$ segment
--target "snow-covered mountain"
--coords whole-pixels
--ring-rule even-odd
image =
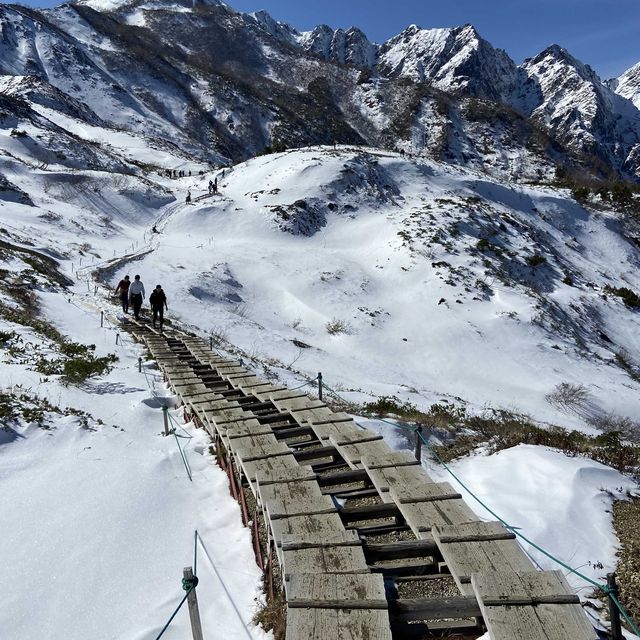
[[[267,148],[287,148],[310,144],[357,143],[422,152],[450,162],[488,168],[493,174],[528,179],[549,178],[557,161],[590,169],[605,170],[631,177],[639,175],[639,109],[603,85],[593,71],[556,46],[518,67],[506,54],[483,39],[471,25],[446,29],[422,29],[414,25],[383,44],[372,43],[360,29],[334,30],[325,25],[304,34],[262,12],[248,14],[235,11],[224,2],[180,0],[86,0],[42,11],[14,5],[0,5],[0,73],[32,83],[27,100],[49,108],[93,126],[99,120],[105,128],[144,137],[160,148],[171,148],[185,157],[196,155],[209,163],[243,160]],[[6,93],[15,94],[15,82],[5,82]]]
[[[154,638],[181,598],[180,571],[192,558],[195,527],[212,555],[199,565],[202,620],[209,630],[224,627],[228,638],[272,637],[250,623],[261,595],[261,576],[251,561],[251,541],[202,432],[186,424],[182,450],[194,473],[190,484],[177,445],[160,435],[167,390],[149,362],[138,372],[142,350],[122,334],[111,293],[119,275],[141,273],[148,289],[162,282],[169,299],[168,319],[201,334],[263,376],[300,389],[321,370],[330,389],[359,404],[387,395],[425,410],[504,416],[601,435],[616,429],[630,435],[640,424],[639,243],[608,194],[578,203],[569,190],[551,185],[557,164],[638,177],[637,110],[618,82],[615,93],[588,68],[555,46],[519,67],[469,26],[444,30],[411,27],[385,44],[372,43],[356,28],[342,31],[323,26],[304,34],[264,13],[242,14],[219,0],[86,0],[40,11],[16,5],[0,5],[0,452],[0,524],[13,555],[0,565],[0,584],[12,584],[11,596],[0,600],[0,627],[7,638],[66,637],[72,626],[81,637]],[[617,546],[611,523],[611,498],[636,489],[634,481],[599,463],[539,446],[521,445],[491,456],[473,455],[451,464],[469,486],[523,532],[597,580],[615,567]],[[79,386],[68,385],[55,366],[75,350],[104,359],[116,351],[119,361]],[[406,437],[385,422],[359,418],[397,448],[408,447]],[[177,637],[189,633],[181,613],[169,631]],[[65,605],[70,598],[93,614],[80,618]],[[579,392],[572,403],[556,400],[563,387]],[[220,194],[210,195],[207,186],[217,176]],[[441,469],[429,469],[435,480],[450,481]],[[122,590],[131,574],[146,577]],[[542,568],[557,568],[540,555]]]
[[[610,166],[617,166],[633,173],[640,145],[640,111],[629,101],[619,96],[602,83],[593,69],[577,60],[561,47],[555,45],[548,48],[537,56],[524,62],[522,68],[539,89],[541,100],[532,106],[531,115],[544,123],[562,143],[588,156],[592,154]]]
[[[640,109],[640,62],[629,69],[616,79],[611,80],[608,84],[610,88],[620,95],[634,103]]]

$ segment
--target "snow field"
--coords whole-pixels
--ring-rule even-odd
[[[229,496],[226,475],[216,466],[206,434],[189,424],[179,431],[194,479],[189,483],[174,437],[163,438],[161,408],[136,365],[141,349],[125,336],[116,348],[113,329],[99,329],[99,315],[80,311],[58,296],[46,296],[47,315],[75,340],[95,343],[97,355],[116,351],[119,358],[112,373],[81,388],[66,387],[19,367],[0,365],[0,388],[27,389],[59,406],[82,408],[106,424],[83,429],[74,417],[54,416],[52,430],[43,430],[35,424],[23,425],[0,448],[0,520],[5,552],[0,563],[0,584],[11,585],[0,601],[0,627],[5,638],[25,640],[48,637],[145,640],[156,636],[182,597],[182,568],[193,564],[193,535],[197,528],[216,569],[200,547],[198,551],[199,601],[204,629],[225,628],[225,637],[243,639],[269,637],[250,623],[258,604],[261,576],[255,564],[249,530],[242,527],[238,504]],[[190,632],[186,606],[163,637],[183,638]],[[156,372],[149,368],[148,375],[160,395],[167,395]],[[175,420],[181,424],[180,411],[175,411]]]

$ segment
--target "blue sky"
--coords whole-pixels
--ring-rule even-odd
[[[505,49],[517,63],[537,53],[553,43],[560,44],[582,61],[589,64],[604,78],[616,76],[640,60],[640,0],[369,0],[225,0],[234,8],[244,11],[266,10],[276,19],[288,22],[300,30],[307,30],[320,23],[346,28],[356,24],[374,41],[384,41],[414,22],[422,27],[443,27],[473,23],[481,34],[495,46]],[[51,6],[59,3],[45,0],[22,1],[33,6]]]

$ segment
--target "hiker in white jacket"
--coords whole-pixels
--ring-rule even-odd
[[[138,320],[142,304],[145,297],[145,291],[144,286],[140,279],[140,275],[136,275],[129,288],[130,301],[133,308],[135,320]]]

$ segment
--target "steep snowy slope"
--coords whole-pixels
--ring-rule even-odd
[[[618,94],[634,103],[636,107],[640,108],[640,62],[626,71],[618,78],[611,81],[610,87]]]
[[[617,164],[631,171],[640,145],[640,113],[631,103],[621,98],[601,83],[600,79],[592,69],[572,57],[566,50],[554,45],[535,57],[524,62],[522,67],[532,80],[538,84],[542,97],[542,102],[533,109],[532,115],[542,120],[562,142],[582,153],[594,155],[607,164]]]
[[[404,76],[420,82],[427,82],[444,91],[454,93],[467,92],[503,101],[510,102],[520,80],[517,67],[505,52],[495,49],[486,41],[481,38],[473,26],[469,25],[453,29],[422,29],[413,25],[381,46],[379,67],[382,73],[391,76]]]
[[[636,363],[640,355],[635,312],[603,292],[606,285],[639,290],[638,249],[624,239],[619,221],[612,215],[588,213],[559,190],[504,185],[469,171],[447,169],[434,164],[409,162],[386,152],[317,148],[264,157],[235,167],[220,178],[222,195],[179,210],[163,224],[157,250],[135,267],[150,283],[161,282],[169,293],[171,313],[198,328],[222,335],[257,362],[292,364],[310,378],[321,369],[329,385],[376,395],[396,395],[424,407],[443,397],[460,398],[477,409],[487,405],[525,412],[538,419],[585,427],[612,412],[635,419],[640,418],[635,399],[639,386],[615,363],[616,353],[625,351]],[[547,403],[544,397],[562,382],[587,385],[592,398],[582,415],[564,415]],[[207,176],[191,181],[193,194],[206,190]]]
[[[266,637],[249,623],[260,591],[247,532],[240,527],[237,507],[225,496],[224,475],[215,469],[205,441],[187,425],[195,486],[187,485],[177,449],[159,436],[158,407],[137,368],[137,348],[118,342],[115,369],[78,388],[34,370],[33,357],[52,356],[53,345],[6,309],[34,303],[22,286],[28,281],[44,320],[76,341],[95,344],[99,357],[115,350],[116,326],[100,328],[99,309],[114,313],[118,308],[85,281],[96,265],[107,265],[114,255],[130,254],[127,266],[110,271],[114,282],[125,273],[140,273],[148,289],[161,282],[169,295],[169,315],[244,358],[261,376],[277,376],[295,388],[322,371],[328,386],[358,402],[386,393],[426,408],[435,403],[481,411],[489,407],[528,412],[533,419],[596,432],[622,418],[638,421],[638,385],[619,364],[618,355],[638,367],[637,312],[603,289],[607,285],[639,291],[638,249],[624,238],[617,214],[587,212],[561,190],[507,183],[478,172],[359,147],[317,147],[260,157],[221,171],[187,162],[194,175],[174,180],[158,169],[141,171],[139,163],[178,165],[180,155],[162,156],[140,135],[87,124],[75,104],[62,105],[47,84],[10,80],[1,105],[13,114],[0,132],[0,214],[4,242],[55,257],[65,275],[77,281],[69,290],[35,272],[33,256],[0,248],[0,388],[94,414],[85,427],[79,418],[47,412],[45,433],[21,418],[0,432],[0,456],[11,473],[0,477],[1,515],[14,555],[0,567],[12,593],[0,602],[0,626],[15,637],[154,638],[180,598],[179,570],[191,561],[192,528],[199,528],[220,574],[200,560],[205,627],[215,630],[223,624],[228,638]],[[536,447],[519,447],[489,458],[470,458],[454,465],[461,476],[505,517],[566,560],[614,565],[615,540],[607,511],[619,487],[633,489],[633,483],[599,464]],[[586,401],[572,408],[549,404],[545,396],[562,382],[585,386]],[[38,160],[58,127],[77,136],[63,145],[65,157],[48,164]],[[77,636],[69,635],[68,594],[93,614],[76,621]],[[222,194],[184,205],[187,189],[199,197],[216,174]],[[554,494],[553,505],[540,509],[540,496],[552,492],[549,479],[562,478],[565,490]],[[372,422],[397,447],[407,446],[406,440],[387,424]],[[104,165],[90,170],[83,148],[92,149]],[[177,618],[169,637],[183,637],[187,615]],[[33,614],[34,575],[39,577],[35,593],[40,605]],[[599,580],[603,571],[594,565],[585,571]],[[30,105],[20,96],[23,91],[38,96]],[[91,585],[92,601],[83,599],[85,584]],[[13,125],[28,135],[10,135]],[[55,504],[51,518],[40,516]]]

